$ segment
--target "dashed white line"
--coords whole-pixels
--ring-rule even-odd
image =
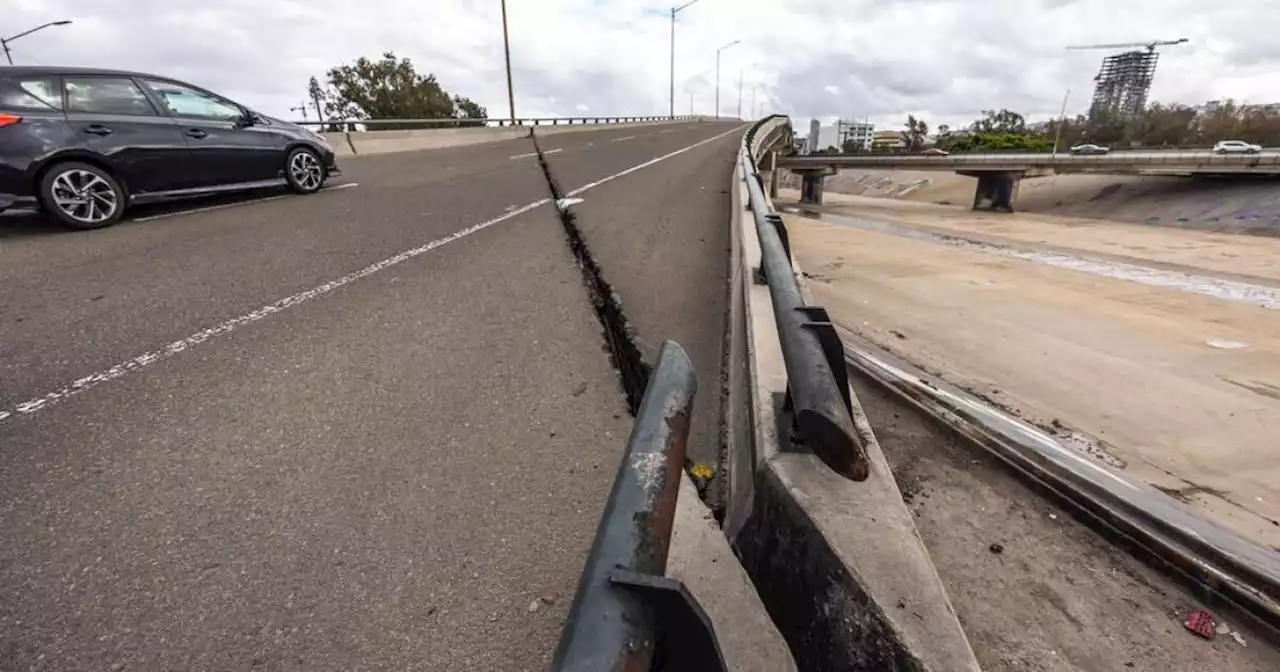
[[[614,143],[625,141],[632,140],[637,137],[633,135],[631,136],[627,136],[620,138],[613,139],[611,142]]]
[[[567,193],[566,197],[576,196],[588,190],[618,178],[686,152],[734,133],[740,133],[742,127],[737,127],[731,130],[693,144],[643,163],[575,189]]]
[[[131,218],[135,222],[141,222],[218,210],[250,204],[276,200],[291,197],[297,194],[281,194],[279,195],[196,208],[182,210],[143,217]],[[357,187],[360,183],[352,182],[325,187],[318,192],[326,192]]]
[[[211,339],[341,288],[351,283],[497,224],[550,203],[552,199],[544,198],[507,212],[502,215],[400,253],[308,290],[294,294],[171,343],[160,349],[147,352],[76,380],[64,387],[19,404],[8,410],[0,410],[0,423],[17,414],[21,416],[29,415],[92,388],[176,355]],[[691,150],[741,130],[737,128],[637,165],[569,192],[565,197],[573,197],[595,187]]]

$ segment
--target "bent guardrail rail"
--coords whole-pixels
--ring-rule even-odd
[[[594,672],[612,670],[713,672],[726,669],[709,619],[681,582],[664,576],[685,453],[696,382],[691,362],[678,344],[670,341],[663,344],[635,420],[633,429],[550,667],[555,672]]]
[[[798,442],[809,449],[836,472],[857,481],[865,480],[870,473],[866,453],[856,435],[850,408],[851,403],[840,341],[824,308],[806,304],[794,274],[785,229],[779,216],[774,213],[764,192],[763,182],[757,170],[752,146],[759,124],[746,135],[741,160],[749,195],[749,201],[761,247],[763,277],[769,288],[788,378],[789,401]]]

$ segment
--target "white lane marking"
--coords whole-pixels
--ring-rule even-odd
[[[631,136],[627,136],[620,138],[613,139],[611,142],[614,143],[625,141],[632,140],[637,137],[633,135]]]
[[[169,344],[162,349],[150,351],[79,379],[60,389],[19,404],[8,410],[0,410],[0,423],[15,414],[28,415],[92,388],[176,355],[214,337],[258,321],[314,298],[324,295],[360,279],[552,202],[548,197],[530,203],[492,219],[455,232],[449,235],[374,263],[362,269],[302,292],[297,293]],[[738,128],[643,163],[579,188],[569,193],[570,198],[595,187],[698,147],[740,130]]]
[[[673,132],[674,129],[667,129],[659,131],[660,134],[665,134]]]
[[[570,206],[584,202],[584,199],[578,198],[563,198],[556,201],[556,208],[563,211]]]
[[[532,152],[530,153],[520,154],[509,157],[510,160],[515,160],[537,156],[537,152]],[[543,151],[544,156],[561,152],[564,148],[558,148],[554,149]]]
[[[132,222],[143,222],[172,217],[181,216],[223,209],[256,203],[276,200],[291,197],[297,194],[282,194],[273,196],[248,200],[177,211],[144,217],[132,218]],[[357,187],[359,182],[351,182],[325,187],[318,192],[325,192]]]
[[[578,188],[567,193],[566,197],[576,196],[588,190],[647,167],[681,154],[729,135],[742,132],[742,125],[728,131],[685,147],[667,154],[637,165],[615,174],[601,179]]]

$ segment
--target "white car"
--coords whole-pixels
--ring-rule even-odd
[[[1242,141],[1234,140],[1224,140],[1219,142],[1213,147],[1212,151],[1219,154],[1240,153],[1251,154],[1260,153],[1262,149],[1261,145],[1250,144]]]
[[[1089,143],[1079,145],[1069,148],[1070,153],[1075,154],[1092,155],[1106,154],[1111,150],[1107,147]]]

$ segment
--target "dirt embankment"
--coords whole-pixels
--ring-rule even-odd
[[[1104,219],[1154,225],[1280,237],[1280,178],[1241,178],[1069,174],[1023,180],[1020,184],[1015,206],[1019,211]],[[976,179],[951,173],[930,171],[845,170],[826,179],[826,190],[831,192],[950,205],[965,205],[972,202]],[[798,178],[784,170],[783,181],[785,186],[798,189]]]

